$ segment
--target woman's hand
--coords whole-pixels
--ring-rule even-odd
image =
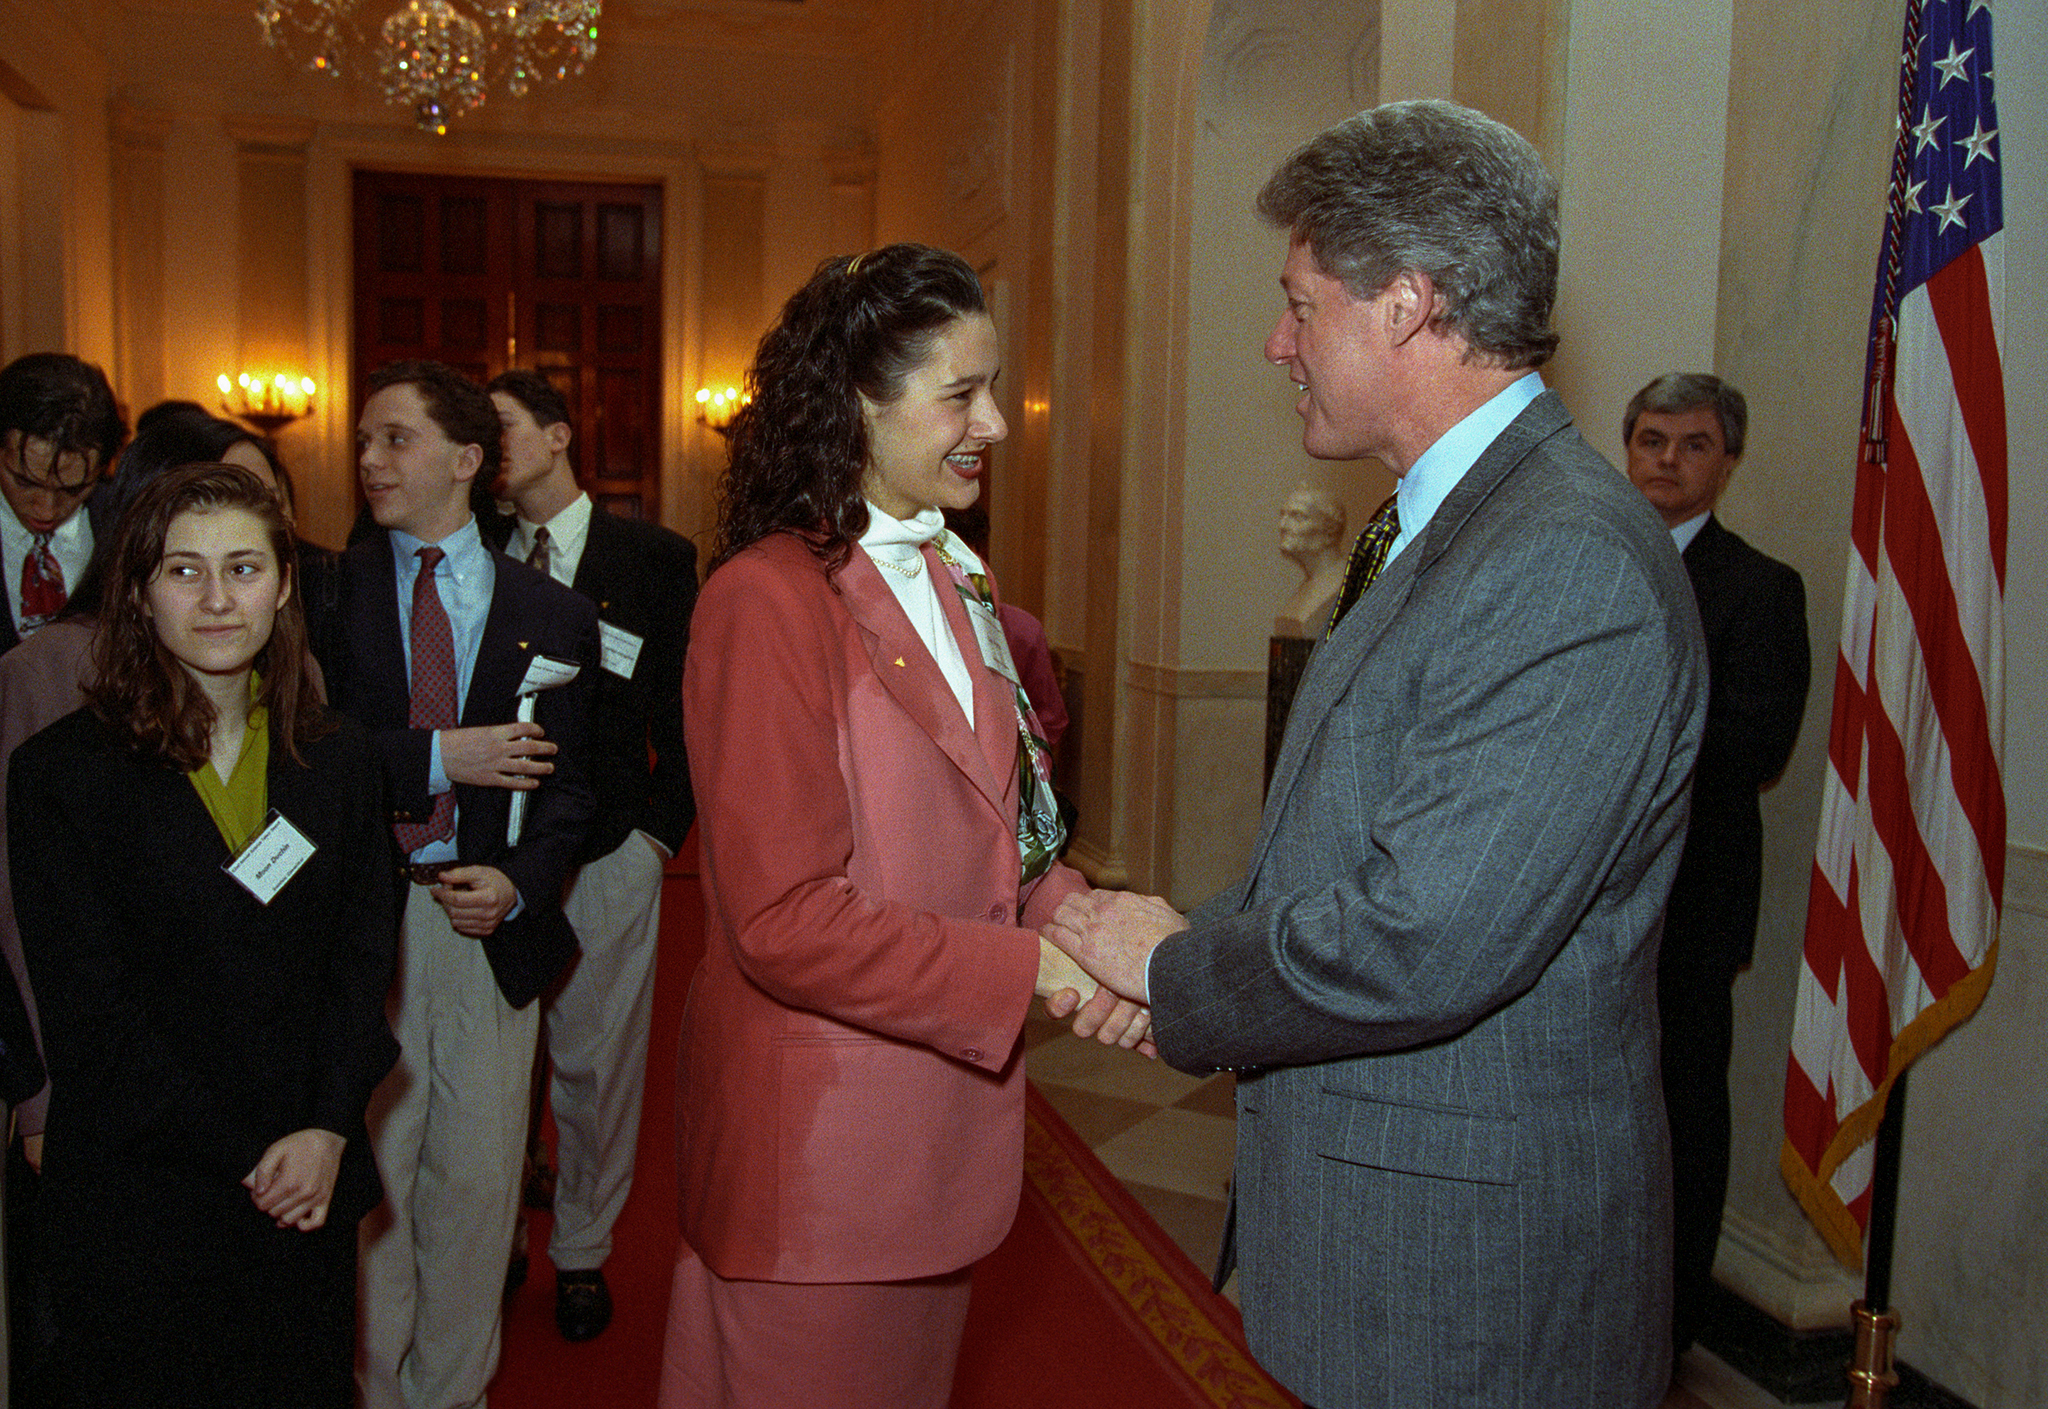
[[[1108,988],[1101,985],[1062,950],[1041,936],[1037,994],[1044,999],[1048,1016],[1061,1020],[1071,1019],[1075,1035],[1135,1050],[1148,1057],[1157,1057],[1157,1047],[1149,1041],[1149,1008],[1122,998]],[[1092,994],[1084,1004],[1082,993]]]
[[[258,1209],[274,1218],[278,1225],[309,1232],[324,1226],[345,1141],[341,1135],[323,1129],[307,1128],[283,1137],[272,1144],[254,1169],[242,1180]]]

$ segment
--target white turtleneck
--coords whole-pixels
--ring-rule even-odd
[[[946,679],[965,714],[970,729],[974,724],[973,680],[938,593],[957,591],[950,579],[936,581],[932,566],[919,550],[945,530],[941,512],[927,507],[910,520],[899,520],[868,501],[869,523],[859,542],[893,592],[911,624]],[[946,545],[948,553],[970,573],[983,571],[980,561],[953,536]]]

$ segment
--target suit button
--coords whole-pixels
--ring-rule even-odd
[[[996,923],[1002,923],[1007,921],[1009,917],[1007,908],[999,903],[990,907],[987,917],[989,921]]]
[[[983,1058],[983,1051],[972,1047],[962,1050],[961,1057],[970,1062],[980,1062]]]

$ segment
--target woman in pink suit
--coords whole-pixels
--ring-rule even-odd
[[[678,1082],[682,1234],[670,1313],[661,1405],[944,1409],[965,1316],[970,1268],[1008,1232],[1021,1188],[1024,1018],[1034,993],[1064,1017],[1092,990],[1075,1030],[1132,1047],[1144,1039],[1146,1015],[1096,986],[1036,931],[1082,879],[1055,859],[1062,840],[1039,727],[1016,682],[982,563],[944,529],[940,510],[974,501],[987,447],[1007,433],[991,394],[998,342],[974,272],[956,256],[912,244],[823,264],[763,339],[749,381],[753,399],[734,422],[714,566],[696,609],[684,690],[687,742],[698,805],[709,933],[684,1022]]]

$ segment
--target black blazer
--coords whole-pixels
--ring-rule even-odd
[[[513,1007],[523,1007],[547,987],[575,955],[575,938],[559,909],[563,885],[579,854],[594,804],[587,771],[589,701],[598,657],[596,612],[575,593],[502,554],[492,553],[497,578],[460,720],[463,726],[508,723],[516,718],[516,692],[533,657],[539,653],[576,661],[584,667],[574,682],[541,694],[536,719],[559,750],[553,757],[554,770],[529,797],[519,846],[505,844],[511,794],[507,789],[457,784],[457,853],[464,863],[493,865],[504,871],[518,889],[524,909],[481,942],[502,994]],[[344,625],[342,650],[332,664],[323,660],[334,705],[368,726],[383,767],[395,821],[422,820],[430,814],[431,731],[408,727],[409,695],[389,534],[380,532],[358,541],[343,554]]]
[[[255,1209],[240,1183],[275,1140],[302,1128],[328,1128],[347,1140],[328,1223],[348,1231],[382,1197],[363,1121],[370,1095],[398,1056],[383,1010],[395,960],[395,877],[377,771],[363,766],[370,742],[361,727],[334,716],[335,730],[305,746],[305,767],[273,736],[268,773],[269,804],[314,842],[316,850],[266,907],[223,871],[229,852],[189,779],[138,752],[88,709],[79,709],[23,743],[13,755],[8,778],[9,855],[24,952],[38,1001],[52,1083],[44,1190],[55,1237],[170,1269],[273,1242],[273,1222]]]
[[[636,829],[648,832],[674,855],[696,816],[684,749],[681,680],[698,583],[695,545],[676,533],[643,520],[624,518],[593,504],[589,531],[573,583],[575,590],[596,605],[601,622],[640,637],[643,643],[630,679],[600,670],[593,700],[591,768],[597,809],[580,861],[587,862],[611,853]],[[494,525],[500,546],[509,541],[516,521],[506,518]]]
[[[1661,966],[1709,966],[1732,973],[1751,958],[1758,915],[1762,862],[1762,828],[1758,791],[1782,772],[1796,742],[1809,685],[1810,661],[1803,583],[1797,571],[1753,548],[1711,515],[1682,556],[1695,593],[1710,659],[1707,720],[1692,787],[1690,828],[1667,912]]]

